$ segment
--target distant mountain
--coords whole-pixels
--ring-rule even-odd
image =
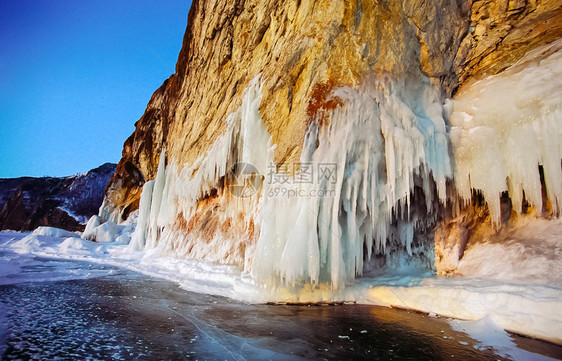
[[[61,178],[49,177],[36,178],[30,177],[0,179],[0,229],[8,229],[21,231],[32,230],[39,226],[51,226],[66,229],[72,231],[83,230],[89,217],[97,213],[102,202],[105,188],[111,176],[115,170],[116,164],[107,163],[86,173]]]

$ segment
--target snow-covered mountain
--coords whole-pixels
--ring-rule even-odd
[[[0,229],[9,229],[21,231],[34,229],[39,226],[53,226],[73,231],[78,230],[83,230],[85,224],[90,216],[97,213],[102,201],[105,188],[111,176],[115,170],[116,164],[106,163],[86,173],[60,178],[50,177],[35,178],[31,177],[24,177],[8,179],[0,179]]]

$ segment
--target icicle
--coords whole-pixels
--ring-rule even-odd
[[[148,222],[148,230],[146,247],[150,248],[154,248],[158,241],[160,229],[157,223],[161,208],[166,177],[165,162],[165,147],[161,152],[157,173],[152,192],[152,199],[150,209],[150,218]]]
[[[562,40],[546,46],[559,50],[545,57],[545,48],[537,49],[529,54],[516,65],[495,76],[477,82],[455,97],[451,117],[451,139],[456,164],[455,181],[460,196],[466,200],[471,199],[471,189],[480,190],[488,204],[493,223],[499,224],[501,215],[500,198],[502,192],[509,191],[514,210],[521,213],[524,191],[526,200],[535,206],[540,213],[542,209],[542,194],[539,171],[539,165],[543,166],[548,198],[557,214],[560,210],[562,195],[562,174],[560,163],[562,156],[562,82]],[[526,62],[525,68],[519,65]]]
[[[132,237],[132,239],[129,246],[134,250],[140,250],[144,249],[147,235],[150,217],[150,208],[152,200],[152,194],[154,186],[154,181],[149,181],[144,184],[142,191],[139,207],[139,215],[137,225]]]
[[[407,255],[413,256],[414,220],[410,220],[410,197],[414,188],[414,173],[419,174],[430,189],[430,171],[438,185],[439,198],[444,202],[446,177],[451,177],[451,171],[443,112],[437,94],[425,82],[411,94],[404,94],[400,83],[380,83],[359,91],[349,88],[336,89],[331,96],[339,98],[345,105],[330,112],[328,130],[311,127],[306,137],[301,159],[301,163],[332,164],[336,169],[334,181],[320,180],[313,188],[332,192],[329,197],[305,197],[296,199],[276,198],[265,198],[264,217],[252,271],[257,282],[273,285],[279,282],[294,286],[303,282],[329,282],[335,288],[341,287],[363,273],[363,260],[374,252],[378,254],[388,252],[387,239],[397,239]],[[405,219],[398,223],[399,230],[390,230],[393,217]],[[297,188],[308,192],[311,188],[301,186]],[[432,199],[426,202],[431,213]],[[362,254],[367,247],[367,255]],[[428,190],[427,196],[433,196]]]
[[[141,211],[138,226],[130,246],[136,249],[158,247],[165,251],[172,251],[182,255],[198,258],[204,258],[239,264],[245,262],[245,258],[251,257],[252,248],[246,239],[240,239],[238,234],[233,234],[226,238],[219,226],[217,230],[210,230],[210,239],[199,239],[189,232],[200,226],[193,217],[198,217],[198,206],[202,200],[220,192],[224,214],[216,214],[216,222],[225,225],[232,223],[251,232],[259,232],[259,225],[254,220],[257,216],[258,196],[243,199],[232,196],[224,189],[224,180],[233,165],[240,162],[248,162],[265,175],[268,163],[273,156],[270,137],[261,119],[259,108],[261,101],[261,87],[258,75],[250,83],[244,94],[242,104],[238,110],[228,116],[226,120],[226,132],[217,138],[205,154],[191,164],[180,167],[174,159],[170,157],[167,168],[165,164],[165,149],[161,154],[156,179],[146,183],[141,196]],[[238,258],[231,256],[241,248],[247,250]],[[256,177],[255,182],[262,181]]]

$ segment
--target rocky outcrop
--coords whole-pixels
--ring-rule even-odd
[[[454,67],[458,76],[460,86],[488,75],[496,74],[518,61],[524,55],[532,49],[559,39],[562,35],[562,6],[559,2],[553,1],[521,0],[506,0],[504,1],[473,1],[470,14],[470,22],[467,34],[464,36],[455,58]]]
[[[260,222],[242,213],[253,213],[257,204],[240,206],[224,191],[228,180],[227,167],[244,160],[245,143],[260,141],[263,126],[275,147],[271,155],[277,171],[302,159],[340,162],[338,200],[295,205],[271,201],[269,218],[260,213],[261,222],[271,221],[268,237],[283,238],[277,257],[266,247],[258,250],[262,266],[281,280],[346,281],[363,272],[363,258],[375,257],[392,249],[430,261],[433,256],[423,245],[432,242],[435,227],[444,219],[459,215],[450,209],[467,205],[446,200],[455,198],[448,115],[442,103],[479,79],[504,71],[532,49],[562,38],[562,5],[555,1],[499,0],[494,2],[461,0],[378,1],[304,0],[280,3],[275,1],[195,0],[190,11],[187,29],[175,73],[155,92],[133,134],[124,144],[123,156],[109,184],[99,216],[119,223],[139,206],[143,184],[146,192],[143,224],[153,246],[163,233],[168,250],[214,261],[241,264],[251,262],[256,241],[263,235]],[[301,230],[302,242],[318,240],[307,252],[288,230],[290,226]],[[289,263],[297,264],[322,259],[320,268],[289,270]],[[168,169],[158,172],[159,158],[165,147]],[[255,157],[262,159],[270,150],[263,140]],[[359,242],[351,252],[347,245],[364,236]],[[255,118],[259,118],[249,133],[244,133]],[[165,214],[151,214],[151,209],[166,210]],[[275,206],[289,213],[277,216]],[[293,218],[286,225],[277,218]],[[135,243],[144,246],[144,236]],[[365,193],[373,200],[368,206]],[[481,221],[487,217],[468,216]],[[463,231],[455,228],[458,239]],[[329,232],[320,229],[328,223]]]
[[[0,179],[0,229],[7,229],[21,231],[29,231],[41,226],[50,226],[65,229],[71,231],[82,231],[88,218],[97,213],[102,202],[105,188],[115,169],[115,164],[107,163],[84,174],[60,178],[47,177],[39,178],[26,177],[10,179]]]

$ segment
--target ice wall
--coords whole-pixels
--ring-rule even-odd
[[[521,213],[523,197],[541,212],[543,204],[539,165],[543,168],[547,195],[555,214],[559,214],[562,200],[562,174],[561,170],[562,148],[562,40],[529,53],[514,66],[499,74],[477,82],[456,96],[452,103],[451,126],[450,134],[456,167],[455,179],[458,195],[465,200],[470,200],[473,189],[481,192],[487,202],[493,222],[498,225],[501,220],[500,197],[502,192],[508,191],[515,211]]]
[[[260,117],[261,88],[258,78],[253,80],[246,91],[241,107],[227,119],[227,132],[215,141],[207,153],[193,164],[179,167],[172,159],[166,169],[161,158],[156,180],[142,192],[138,228],[131,243],[134,248],[159,248],[189,257],[246,265],[258,283],[270,285],[298,285],[304,283],[327,283],[338,289],[363,273],[364,263],[374,255],[388,256],[398,254],[401,260],[417,258],[431,264],[433,251],[431,241],[415,242],[415,230],[430,228],[435,220],[437,200],[446,201],[446,179],[452,175],[443,110],[438,94],[424,77],[417,79],[388,79],[373,81],[359,90],[348,88],[336,89],[330,96],[345,104],[320,116],[329,119],[329,125],[321,126],[313,120],[308,130],[302,152],[301,163],[311,165],[318,173],[324,165],[330,173],[321,178],[319,173],[308,184],[297,181],[304,175],[298,172],[290,177],[283,169],[271,172],[273,155],[270,138]],[[228,170],[238,162],[250,163],[269,179],[257,197],[246,199],[234,197],[223,189]],[[253,226],[258,237],[255,254],[249,246],[243,255],[232,256],[248,236],[218,230],[204,236],[193,231],[206,204],[214,201],[210,195],[215,189],[223,203],[212,205],[221,211],[213,211],[215,219],[201,221],[208,230],[214,221],[236,220],[245,230]],[[270,181],[280,175],[289,181],[280,188]],[[415,187],[423,197],[412,204]]]

